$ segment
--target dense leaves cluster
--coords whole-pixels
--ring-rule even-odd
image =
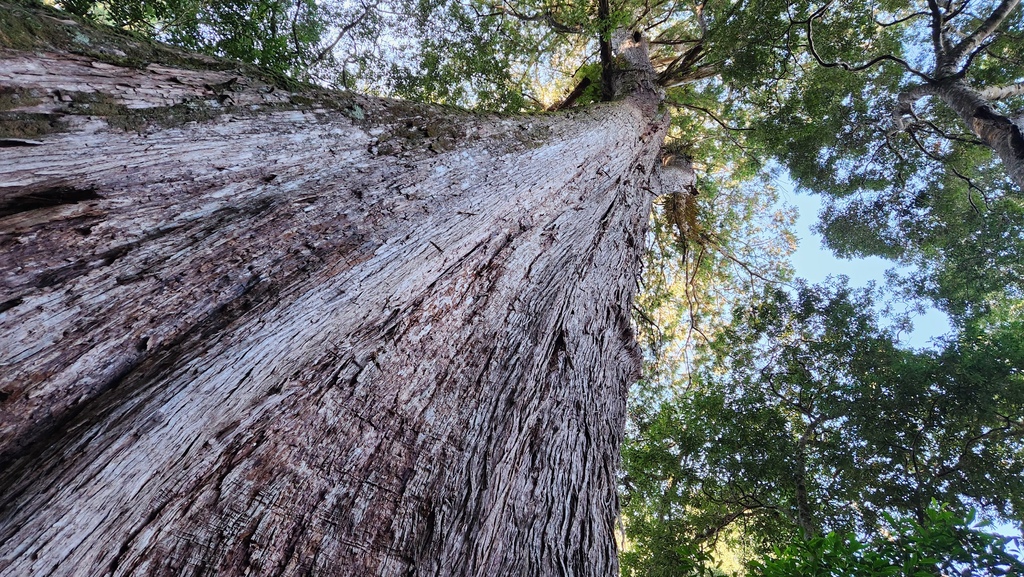
[[[988,533],[976,527],[973,513],[963,517],[935,505],[927,509],[922,520],[888,517],[886,532],[866,541],[854,534],[833,533],[805,541],[798,541],[777,552],[775,558],[754,562],[749,573],[751,577],[831,576],[886,577],[910,577],[938,575],[959,575],[981,577],[1021,574],[1024,564],[1018,556],[1021,552],[1011,539]]]
[[[911,294],[928,296],[949,313],[960,318],[985,313],[991,300],[1021,297],[1019,244],[1024,235],[1021,219],[1021,180],[1013,175],[1024,162],[1024,148],[1005,155],[989,140],[982,117],[996,118],[1007,127],[1006,139],[1019,138],[1024,104],[1024,26],[1017,2],[921,2],[901,3],[829,3],[792,8],[787,44],[800,47],[789,60],[793,73],[779,78],[756,78],[748,84],[753,103],[765,112],[756,119],[755,139],[786,165],[797,184],[825,196],[826,205],[820,226],[829,247],[844,256],[878,255],[912,265],[918,273],[902,282]],[[1016,133],[1009,127],[1014,120],[1018,125]]]
[[[315,58],[314,50],[333,20],[331,10],[311,0],[288,1],[274,0],[251,2],[236,0],[220,0],[214,3],[197,0],[133,0],[110,2],[91,0],[65,0],[59,4],[66,10],[177,44],[190,49],[252,62],[276,71],[299,72]]]
[[[301,80],[420,100],[517,112],[530,106],[524,98],[530,71],[544,47],[543,29],[523,24],[485,4],[421,0],[325,0],[246,0],[61,0],[63,9],[193,50],[255,63]]]
[[[661,556],[680,549],[711,554],[720,540],[762,555],[785,543],[818,538],[827,533],[879,535],[889,515],[908,516],[925,523],[931,502],[945,500],[959,516],[976,507],[1006,518],[1020,518],[1024,499],[1024,425],[1019,416],[1024,413],[1024,356],[1018,323],[984,333],[966,332],[939,351],[915,351],[899,348],[892,330],[880,327],[871,292],[851,289],[839,280],[833,286],[798,285],[796,293],[771,288],[751,307],[734,311],[733,322],[714,339],[687,387],[654,410],[633,410],[635,431],[625,446],[627,500],[624,514],[641,542],[626,564],[642,575],[648,565],[668,564]]]

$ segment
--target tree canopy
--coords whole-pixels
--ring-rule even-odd
[[[1024,506],[1022,293],[1024,222],[1024,12],[1017,0],[854,0],[846,2],[614,0],[296,0],[60,0],[63,9],[194,50],[255,62],[294,79],[455,106],[522,114],[564,109],[606,98],[612,32],[626,28],[645,38],[672,123],[664,164],[694,166],[699,177],[658,201],[636,319],[648,362],[644,378],[634,389],[623,488],[627,534],[626,573],[658,575],[706,571],[726,541],[756,554],[800,565],[841,550],[867,563],[897,563],[886,532],[945,543],[949,558],[962,565],[999,556],[1003,546],[970,527],[973,509],[1020,523]],[[793,214],[778,203],[775,181],[780,172],[825,201],[819,228],[828,247],[843,257],[878,255],[905,266],[883,291],[855,290],[839,278],[818,287],[795,281],[787,259],[794,246]],[[899,344],[905,322],[878,305],[881,295],[934,305],[952,316],[955,330],[930,350],[913,350]],[[786,574],[779,566],[766,561],[754,566],[761,575]]]
[[[769,288],[754,306],[735,310],[732,323],[711,342],[688,387],[652,411],[633,411],[636,430],[626,445],[627,521],[676,548],[706,550],[739,525],[745,546],[762,555],[784,542],[814,539],[829,534],[878,535],[895,515],[926,523],[932,502],[944,500],[961,519],[977,508],[1018,520],[1024,492],[1024,451],[1019,440],[1024,431],[1019,416],[1024,410],[1020,325],[986,334],[968,333],[946,343],[942,351],[913,351],[898,347],[891,329],[881,328],[870,290],[852,290],[841,279],[828,286],[797,285],[796,292]],[[652,550],[637,559],[637,568],[652,563],[661,552]]]

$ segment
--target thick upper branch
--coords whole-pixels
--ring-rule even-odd
[[[996,101],[1024,95],[1024,82],[1015,84],[989,87],[979,90],[979,94],[984,98],[991,101]]]
[[[930,27],[932,46],[936,56],[936,63],[944,61],[948,51],[949,43],[944,33],[944,27],[945,21],[943,13],[936,0],[928,0],[928,4],[930,20]]]
[[[949,51],[948,56],[950,64],[957,62],[978,48],[996,31],[1006,18],[1018,5],[1021,0],[1003,0],[982,24],[980,27],[966,37]]]
[[[993,96],[1008,97],[1024,93],[1024,87],[1017,85],[991,88],[988,95],[974,89],[960,80],[916,86],[900,94],[898,98],[894,121],[895,127],[899,130],[908,129],[907,116],[917,121],[913,106],[916,101],[929,95],[938,98],[960,117],[966,127],[1000,159],[1009,177],[1024,190],[1024,124],[1021,120],[1003,115],[991,106]]]

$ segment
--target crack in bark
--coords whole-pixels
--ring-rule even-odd
[[[35,190],[31,189],[21,192],[5,193],[0,201],[0,219],[13,215],[34,210],[43,209],[101,199],[95,187],[78,187],[70,185],[59,185]]]

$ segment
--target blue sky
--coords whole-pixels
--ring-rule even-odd
[[[811,282],[821,282],[830,275],[844,274],[849,277],[851,286],[865,287],[871,280],[880,285],[884,283],[884,272],[895,265],[892,261],[876,257],[850,260],[837,258],[827,249],[823,247],[821,236],[812,232],[811,228],[817,221],[821,204],[818,196],[795,192],[792,182],[787,179],[777,183],[781,199],[784,203],[797,207],[800,215],[794,228],[799,240],[799,246],[792,259],[796,275]],[[945,314],[933,308],[913,318],[914,330],[902,340],[903,344],[916,348],[929,347],[929,340],[949,332],[950,324]],[[996,521],[990,529],[996,533],[1021,537],[1021,532],[1009,524]]]
[[[864,287],[871,281],[883,286],[885,271],[896,266],[892,261],[877,257],[850,260],[837,258],[827,249],[823,247],[821,236],[812,232],[810,227],[817,222],[821,204],[818,196],[795,192],[793,183],[785,178],[777,183],[781,200],[788,205],[796,206],[799,211],[799,217],[794,229],[799,239],[799,246],[792,258],[796,276],[814,283],[823,281],[830,275],[845,275],[849,277],[851,286]],[[916,348],[928,348],[930,339],[943,335],[949,331],[950,325],[945,314],[931,307],[924,315],[913,316],[914,330],[901,339],[902,344]]]

